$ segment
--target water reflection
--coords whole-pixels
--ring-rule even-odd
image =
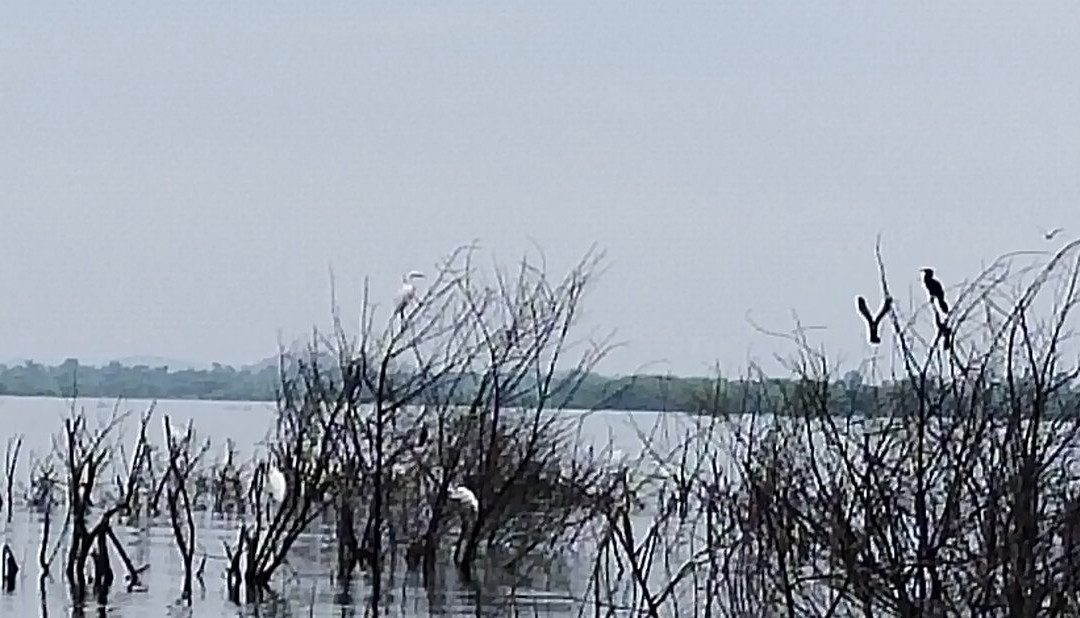
[[[254,616],[269,617],[330,616],[368,616],[368,581],[358,576],[347,591],[339,591],[329,576],[333,563],[333,549],[328,546],[311,552],[321,544],[315,539],[289,561],[297,563],[272,582],[272,592],[259,604],[240,607],[227,602],[221,574],[224,567],[223,556],[209,557],[203,586],[196,584],[191,608],[178,601],[182,568],[166,521],[154,521],[146,533],[120,526],[115,530],[137,562],[151,565],[144,575],[145,589],[127,592],[118,580],[105,607],[90,599],[81,606],[72,606],[60,568],[54,564],[54,576],[39,587],[36,575],[36,550],[42,522],[39,515],[20,508],[3,531],[3,541],[12,545],[22,569],[12,592],[0,595],[0,616],[154,616],[164,614],[170,616]],[[419,573],[396,573],[384,599],[384,615],[405,617],[426,616],[502,616],[522,612],[526,615],[555,616],[574,615],[569,590],[548,592],[494,585],[486,589],[466,586],[450,571],[442,571],[433,586],[423,587]],[[203,546],[209,551],[234,535],[236,521],[209,518],[201,523],[200,534]]]

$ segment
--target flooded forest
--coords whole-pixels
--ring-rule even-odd
[[[923,297],[896,298],[880,256],[881,338],[857,367],[842,369],[827,358],[807,329],[761,333],[786,345],[790,375],[781,380],[751,365],[744,375],[702,383],[697,414],[670,412],[629,428],[618,445],[597,430],[620,413],[565,409],[579,386],[615,343],[578,328],[583,302],[600,269],[602,255],[590,253],[561,277],[534,260],[488,272],[476,267],[469,247],[454,253],[415,295],[388,308],[366,297],[361,317],[334,314],[332,330],[313,333],[306,354],[282,354],[272,430],[252,427],[247,446],[170,413],[168,401],[135,410],[122,400],[103,414],[75,396],[42,449],[1,427],[4,606],[47,615],[57,599],[76,616],[125,607],[126,598],[150,594],[181,615],[201,616],[211,597],[244,615],[518,615],[692,617],[781,616],[1072,616],[1080,612],[1080,502],[1076,446],[1080,425],[1074,316],[1080,280],[1080,240],[1052,254],[1007,254],[950,292],[950,309],[941,312]],[[159,565],[134,551],[128,537],[153,526],[179,564],[166,599],[146,579]],[[452,610],[410,610],[407,596],[450,587],[463,591],[471,602]],[[21,518],[32,535],[10,533]],[[851,328],[863,329],[853,305]]]

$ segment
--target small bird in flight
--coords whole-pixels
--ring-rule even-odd
[[[924,284],[930,296],[932,301],[936,301],[940,307],[942,312],[949,313],[948,305],[945,299],[944,290],[943,286],[938,280],[934,278],[934,270],[931,268],[922,268]]]
[[[886,295],[882,306],[876,317],[871,314],[866,299],[860,295],[857,299],[858,310],[867,323],[869,332],[869,340],[871,344],[879,344],[881,341],[879,334],[879,326],[881,321],[891,309],[892,299]]]
[[[1043,230],[1043,235],[1045,240],[1051,240],[1058,234],[1063,231],[1063,227],[1056,227],[1051,230],[1047,231]]]

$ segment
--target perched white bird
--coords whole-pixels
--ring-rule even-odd
[[[274,465],[270,463],[268,470],[266,479],[267,485],[274,500],[278,502],[283,502],[287,491],[287,482],[283,473]]]
[[[79,488],[82,489],[86,487],[89,483],[90,469],[89,463],[85,463],[82,467],[80,475]]]
[[[474,520],[478,514],[479,510],[479,502],[473,491],[463,485],[459,485],[451,489],[448,493],[448,497],[453,501],[465,507],[467,514],[462,516],[461,526],[457,541],[454,548],[453,559],[456,564],[461,564],[461,557],[468,533],[469,520]]]
[[[402,276],[402,286],[397,298],[397,302],[395,312],[402,316],[406,307],[416,296],[416,289],[413,280],[426,277],[422,272],[413,270]]]
[[[80,495],[84,495],[88,488],[90,479],[90,467],[88,462],[81,467],[80,479],[77,488],[77,493]],[[88,496],[86,505],[90,507],[94,507],[94,501],[92,497]]]
[[[464,505],[474,514],[478,512],[479,508],[479,502],[475,494],[468,488],[462,485],[452,488],[448,493],[449,498]]]

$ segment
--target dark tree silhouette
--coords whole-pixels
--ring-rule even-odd
[[[933,306],[934,323],[892,311],[893,358],[880,365],[875,355],[859,369],[873,385],[851,385],[837,379],[830,363],[801,327],[783,336],[799,350],[788,364],[794,379],[780,381],[755,368],[756,379],[732,383],[715,415],[687,420],[686,439],[672,451],[646,440],[653,453],[632,469],[667,468],[651,493],[657,505],[643,526],[613,504],[591,579],[597,615],[687,616],[954,617],[1062,618],[1080,613],[1080,494],[1076,481],[1080,435],[1080,369],[1073,344],[1080,321],[1080,241],[1074,241],[1049,259],[1023,263],[1029,254],[1006,254],[957,293],[956,305],[966,310],[948,315],[947,333],[941,333],[944,316]],[[679,489],[690,485],[690,516],[682,524]],[[879,256],[883,293],[890,296],[884,266]]]
[[[9,545],[5,543],[2,549],[2,555],[0,555],[0,582],[5,592],[13,592],[15,588],[19,568],[13,553]]]
[[[858,310],[868,324],[868,334],[870,343],[878,345],[881,341],[879,331],[880,323],[890,310],[892,303],[891,297],[886,297],[881,308],[876,316],[872,315],[869,309],[866,299],[860,295],[857,299]]]

